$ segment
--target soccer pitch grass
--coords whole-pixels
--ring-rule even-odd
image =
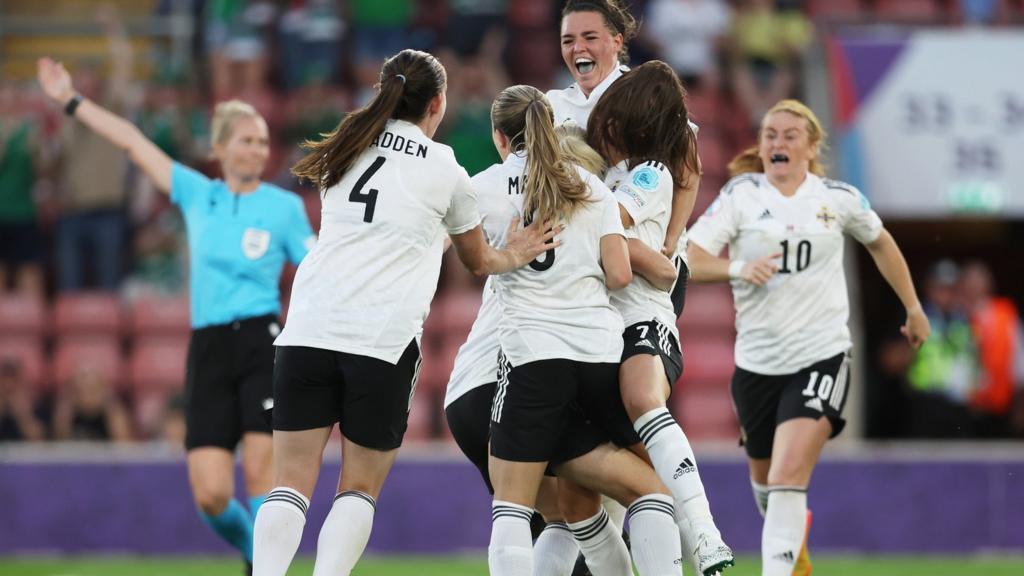
[[[242,574],[241,562],[233,559],[213,558],[192,559],[170,558],[118,558],[85,557],[60,559],[0,559],[0,576],[230,576]],[[1019,576],[1024,573],[1024,557],[975,557],[899,556],[867,557],[819,555],[813,559],[815,576],[960,576],[964,574],[983,574],[987,576]],[[481,576],[486,574],[486,560],[478,557],[377,557],[365,558],[353,572],[353,576]],[[741,556],[736,567],[728,570],[724,576],[758,576],[761,559],[753,556]],[[288,576],[304,576],[312,573],[312,559],[302,557],[292,567]]]

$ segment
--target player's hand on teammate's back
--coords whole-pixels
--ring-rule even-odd
[[[764,286],[778,271],[780,266],[774,261],[782,257],[782,253],[775,253],[746,263],[742,269],[740,275],[743,280],[758,286]]]
[[[511,222],[507,232],[505,249],[514,255],[518,267],[524,266],[545,252],[556,248],[560,245],[560,241],[554,238],[564,230],[562,225],[555,225],[550,221],[534,222],[524,228],[519,228],[520,219],[516,217]]]
[[[907,322],[900,328],[901,333],[905,336],[913,348],[917,349],[923,344],[930,334],[930,323],[927,316],[920,305],[913,307],[907,311]]]

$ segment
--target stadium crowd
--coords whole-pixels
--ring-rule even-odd
[[[181,215],[118,150],[60,115],[30,79],[0,77],[0,441],[165,439],[180,445],[184,435],[181,397],[188,318],[185,236]],[[287,1],[197,0],[190,3],[195,33],[191,60],[182,65],[156,56],[147,75],[137,74],[142,56],[114,7],[65,17],[87,17],[105,42],[105,54],[66,61],[80,92],[135,121],[149,138],[176,161],[215,173],[207,130],[213,104],[235,97],[252,103],[268,121],[272,142],[266,180],[301,194],[314,229],[319,229],[320,197],[287,171],[301,155],[299,143],[331,130],[346,113],[371,98],[382,59],[408,46],[431,51],[449,70],[448,112],[436,139],[450,145],[471,175],[499,160],[491,144],[490,103],[502,87],[521,82],[543,89],[570,84],[557,52],[559,3],[551,0],[298,0]],[[690,112],[700,127],[699,146],[705,172],[694,215],[700,215],[726,180],[725,161],[753,139],[758,119],[779,98],[801,95],[801,60],[820,29],[838,23],[902,22],[911,24],[1004,25],[1024,20],[1024,3],[1017,0],[636,0],[631,9],[645,21],[630,54],[636,63],[659,57],[672,66],[687,87]],[[899,340],[883,347],[878,363],[882,376],[900,386],[910,418],[891,434],[915,437],[1001,437],[1024,434],[1019,399],[1024,380],[1024,339],[1014,302],[999,297],[984,263],[941,261],[930,270],[924,295],[935,335],[916,356]],[[449,253],[425,332],[423,381],[410,422],[410,438],[442,438],[447,434],[440,407],[451,364],[479,306],[480,284]],[[695,348],[686,372],[697,384],[686,386],[673,408],[694,413],[721,412],[704,427],[707,437],[730,438],[736,435],[726,389],[717,403],[686,396],[724,385],[731,370],[732,320],[728,290],[699,288],[692,297],[708,305],[689,308],[680,325],[709,329],[718,347]],[[169,15],[175,2],[152,2],[154,16]],[[287,272],[281,284],[286,304],[292,276]]]

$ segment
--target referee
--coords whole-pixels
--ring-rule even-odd
[[[212,180],[172,160],[131,123],[77,94],[63,65],[45,57],[38,62],[38,80],[45,94],[71,115],[124,151],[182,211],[187,229],[191,269],[191,334],[186,371],[186,443],[189,480],[200,516],[216,533],[241,552],[251,571],[253,532],[253,519],[265,493],[272,487],[272,455],[271,426],[262,413],[272,406],[273,341],[279,332],[280,296],[278,286],[285,260],[298,264],[316,241],[299,196],[259,180],[270,154],[267,123],[252,106],[236,100],[217,105],[212,122],[212,146],[225,180]],[[234,449],[240,444],[244,477],[250,498],[248,510],[234,498]]]

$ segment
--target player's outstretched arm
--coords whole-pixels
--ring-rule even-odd
[[[132,123],[89,100],[83,99],[75,92],[70,75],[63,65],[48,58],[40,58],[37,64],[38,81],[45,94],[52,100],[67,110],[69,106],[73,106],[74,117],[119,148],[126,151],[134,162],[155,181],[157,187],[166,193],[170,191],[172,168],[172,160],[152,142]],[[77,105],[72,104],[72,99],[81,99]]]
[[[676,187],[673,192],[672,205],[672,211],[667,229],[662,253],[671,258],[675,253],[679,240],[693,211],[700,183],[702,170],[698,155],[697,159],[698,173],[688,175],[688,181],[684,187]]]
[[[629,259],[632,270],[652,284],[655,288],[667,292],[671,291],[677,279],[678,271],[671,260],[661,253],[649,247],[642,241],[632,237],[628,242]]]
[[[878,237],[866,246],[880,272],[899,297],[906,310],[907,319],[900,331],[914,348],[920,347],[930,334],[930,325],[919,300],[905,259],[891,234],[883,228]]]
[[[688,256],[691,281],[701,283],[721,282],[738,279],[760,286],[766,284],[778,271],[778,265],[776,261],[783,255],[779,253],[771,254],[750,262],[739,260],[730,260],[714,256],[696,244],[691,242],[688,247]]]
[[[519,229],[519,219],[514,217],[507,232],[505,249],[495,250],[486,241],[480,225],[462,234],[449,236],[455,247],[460,259],[473,274],[480,276],[503,273],[520,268],[547,251],[555,248],[561,244],[554,237],[562,231],[562,226],[553,226],[548,222],[535,222],[523,229]]]

